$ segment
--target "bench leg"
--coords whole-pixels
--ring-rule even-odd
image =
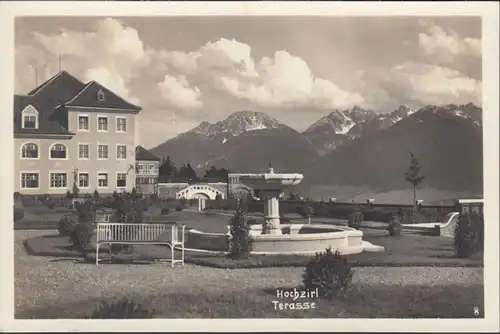
[[[181,247],[181,253],[182,259],[181,257],[182,263],[181,261],[182,265],[184,265],[185,255],[184,244],[182,244]]]
[[[99,243],[97,243],[96,246],[96,266],[100,265],[99,264],[99,257],[98,259],[99,253]]]
[[[175,256],[175,252],[174,245],[172,245],[170,246],[171,250],[171,265],[173,269],[174,266]]]

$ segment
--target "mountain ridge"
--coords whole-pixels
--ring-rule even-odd
[[[477,169],[482,165],[482,109],[471,103],[463,105],[449,104],[439,106],[429,105],[415,110],[402,105],[390,112],[383,114],[357,107],[345,110],[333,110],[312,124],[302,134],[265,113],[246,110],[234,112],[221,121],[213,123],[202,122],[196,127],[151,149],[154,154],[161,157],[170,156],[176,164],[189,163],[201,172],[212,165],[227,168],[235,172],[262,172],[271,160],[276,170],[287,172],[302,171],[306,177],[304,183],[307,187],[316,184],[354,184],[382,188],[403,186],[401,180],[393,182],[384,170],[396,171],[405,167],[407,151],[413,150],[429,169],[434,170],[428,180],[430,186],[437,185],[444,189],[452,190],[464,188],[482,189],[482,170]],[[462,181],[470,173],[472,181]],[[473,158],[464,162],[464,156]],[[423,148],[422,141],[428,146]],[[432,159],[440,162],[433,164]]]

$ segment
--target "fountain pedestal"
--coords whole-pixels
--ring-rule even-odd
[[[279,235],[283,234],[282,233],[280,225],[279,202],[279,197],[281,193],[280,189],[275,190],[265,190],[261,191],[261,195],[264,201],[264,219],[267,226],[267,234]]]
[[[282,232],[280,224],[279,199],[285,188],[297,185],[303,180],[303,174],[275,173],[273,168],[270,166],[267,173],[259,174],[233,174],[238,176],[241,182],[259,192],[259,196],[264,200],[264,212],[265,228],[262,232],[265,234],[281,235]]]

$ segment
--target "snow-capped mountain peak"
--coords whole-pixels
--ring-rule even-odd
[[[310,132],[316,129],[326,130],[329,129],[333,130],[337,134],[346,134],[356,123],[352,118],[348,116],[348,112],[336,109],[320,119],[309,127],[305,132]]]
[[[209,137],[221,134],[228,134],[233,136],[237,136],[245,132],[253,131],[276,128],[280,128],[280,123],[272,117],[264,113],[245,110],[246,111],[241,111],[230,114],[227,118],[214,124],[211,124],[207,122],[203,122],[197,127],[190,131],[202,135]]]

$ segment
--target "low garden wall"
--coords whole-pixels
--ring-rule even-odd
[[[392,216],[400,211],[407,216],[413,215],[413,206],[409,205],[368,204],[364,203],[343,203],[291,201],[282,200],[280,203],[280,210],[281,214],[288,214],[295,213],[302,214],[304,207],[307,203],[311,205],[314,213],[313,216],[318,217],[342,219],[347,219],[349,214],[358,206],[363,215],[363,219],[368,221],[387,222],[391,220]],[[448,214],[458,210],[454,205],[420,205],[417,209],[417,219],[421,222],[441,221]],[[236,200],[206,200],[206,209],[235,210],[237,204]],[[246,204],[248,213],[263,213],[264,205],[264,201],[252,201]]]

